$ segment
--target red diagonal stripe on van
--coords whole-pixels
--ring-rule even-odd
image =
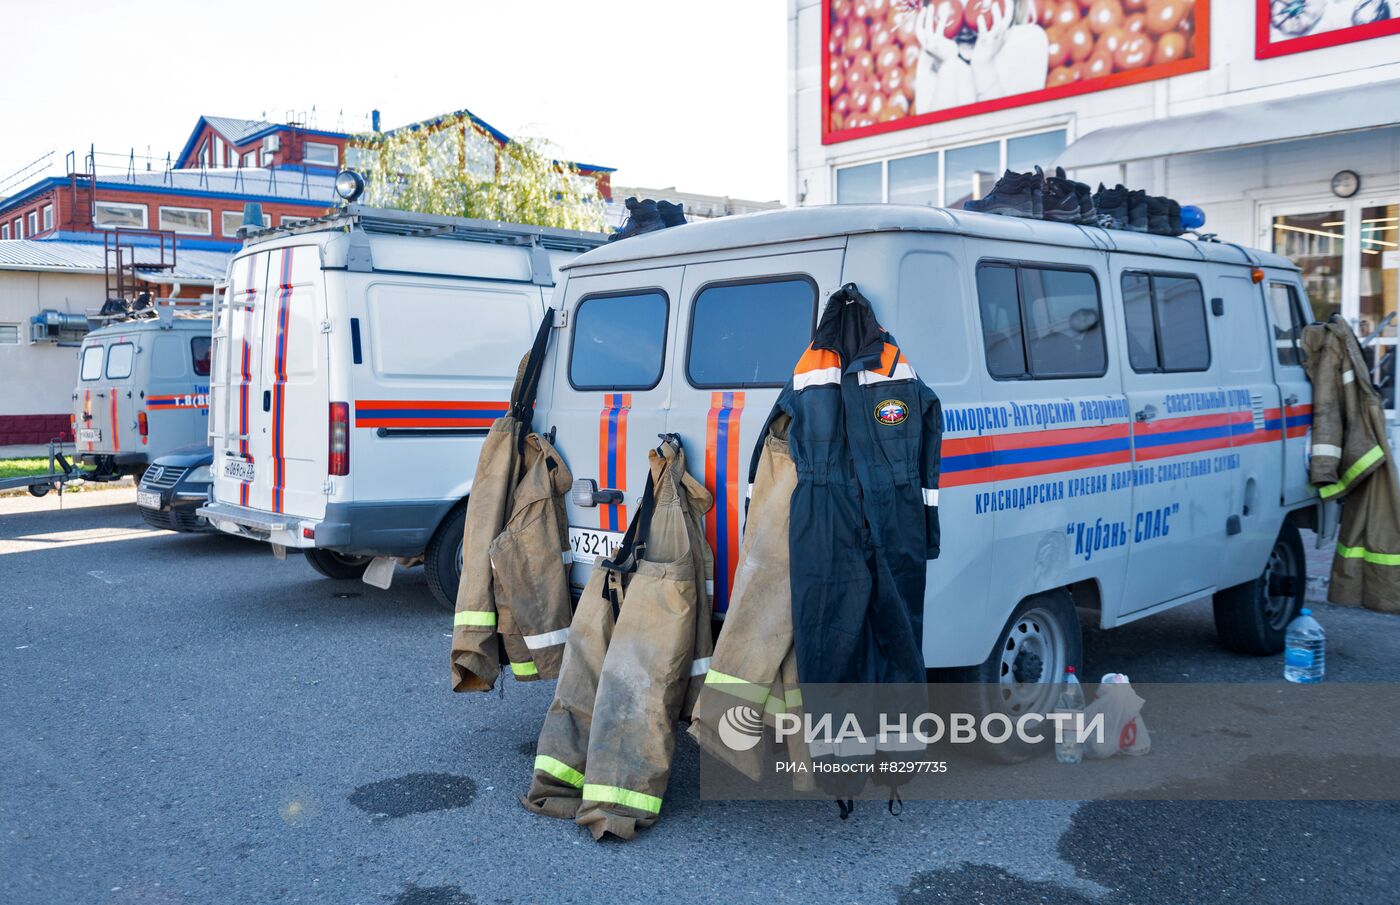
[[[120,447],[118,413],[118,388],[113,386],[110,390],[110,404],[111,440],[114,452],[120,452]]]
[[[239,413],[239,453],[245,459],[251,461],[248,438],[250,417],[249,400],[251,373],[251,347],[249,339],[257,293],[254,281],[257,254],[249,255],[243,301],[244,309],[240,356]],[[246,507],[249,503],[250,484],[246,481],[239,481],[239,504]]]
[[[604,488],[626,491],[626,452],[627,438],[626,423],[632,400],[631,394],[605,394],[599,422],[599,458],[600,482]],[[627,523],[626,507],[623,503],[600,506],[600,528],[610,531],[624,531]]]
[[[285,497],[285,403],[287,374],[286,369],[291,289],[292,248],[283,248],[281,256],[274,362],[274,381],[272,389],[272,464],[273,472],[272,495],[272,511],[280,513],[284,511]]]
[[[744,405],[744,392],[713,392],[707,419],[705,470],[705,484],[714,497],[714,504],[706,517],[706,535],[715,559],[714,594],[714,612],[726,612],[738,559],[739,537],[738,518],[741,505],[739,489],[745,482],[745,476],[740,474],[738,461],[740,419]]]

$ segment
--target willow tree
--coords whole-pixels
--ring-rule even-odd
[[[368,180],[363,202],[368,205],[421,212],[599,232],[605,228],[604,212],[595,181],[571,164],[562,162],[550,153],[551,145],[542,139],[514,138],[502,146],[480,129],[468,113],[456,113],[428,123],[389,132],[358,135],[351,140],[349,158]]]

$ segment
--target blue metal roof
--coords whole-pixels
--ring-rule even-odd
[[[201,115],[173,165],[179,169],[187,165],[196,141],[205,125],[210,126],[227,140],[236,145],[244,144],[276,132],[295,130],[310,135],[345,139],[349,134],[341,132],[306,128],[289,124],[280,124],[257,120]]]
[[[311,170],[285,169],[243,168],[245,169],[175,170],[164,172],[141,172],[132,177],[98,178],[95,185],[100,189],[235,200],[302,204],[318,209],[328,207],[338,201],[334,191],[334,172],[327,170]],[[65,187],[70,183],[67,177],[48,177],[0,202],[0,215],[55,187]]]

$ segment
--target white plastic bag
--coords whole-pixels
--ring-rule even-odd
[[[1144,701],[1133,690],[1125,674],[1104,674],[1093,701],[1086,707],[1084,719],[1087,726],[1099,713],[1104,715],[1104,732],[1101,742],[1093,733],[1085,742],[1085,753],[1088,758],[1103,759],[1119,753],[1134,755],[1147,754],[1152,744],[1141,711]]]

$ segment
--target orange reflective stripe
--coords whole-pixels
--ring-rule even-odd
[[[802,373],[812,371],[817,371],[841,367],[840,357],[836,352],[825,349],[816,349],[809,346],[803,354],[794,369],[794,373]]]

